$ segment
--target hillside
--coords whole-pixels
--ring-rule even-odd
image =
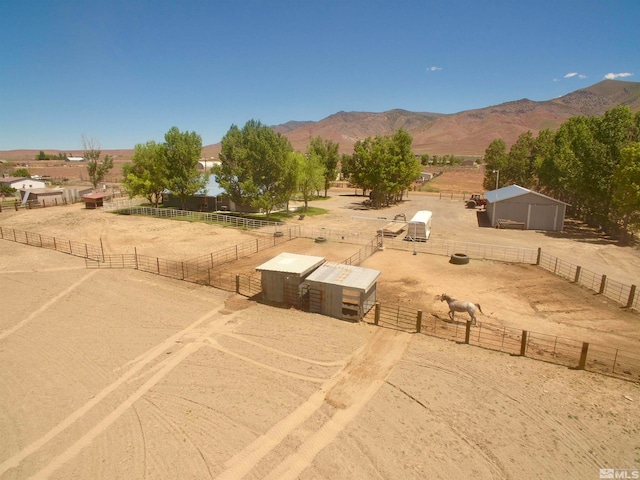
[[[401,128],[412,134],[414,152],[419,153],[481,156],[492,140],[502,138],[508,146],[514,143],[520,134],[530,130],[535,134],[542,129],[555,129],[570,117],[581,115],[591,116],[604,114],[608,110],[619,105],[627,105],[635,112],[640,111],[640,82],[630,82],[614,80],[605,80],[589,87],[572,92],[562,97],[545,101],[522,99],[480,109],[463,111],[455,114],[445,114],[409,111],[397,109],[379,113],[365,112],[338,112],[318,121],[292,121],[271,127],[289,138],[294,148],[299,151],[305,151],[310,137],[319,136],[339,143],[341,153],[351,153],[356,141],[371,136],[392,134]],[[38,151],[34,150],[0,151],[0,159],[11,161],[32,161]],[[117,157],[117,163],[129,160],[134,150],[103,151]],[[203,158],[218,156],[220,143],[203,147]]]
[[[640,83],[611,80],[606,80],[590,87],[576,91],[556,99],[538,102],[526,99],[522,99],[493,106],[446,115],[433,113],[416,113],[403,110],[395,110],[379,113],[351,112],[340,112],[317,122],[306,122],[298,128],[284,130],[278,126],[273,128],[287,136],[296,150],[305,150],[309,136],[321,136],[339,143],[341,152],[350,153],[356,141],[375,134],[388,135],[402,128],[413,136],[413,148],[416,153],[468,155],[481,155],[493,139],[502,138],[509,145],[515,142],[520,134],[529,130],[535,133],[544,128],[554,129],[570,117],[581,115],[601,115],[617,105],[628,105],[635,112],[640,111]]]

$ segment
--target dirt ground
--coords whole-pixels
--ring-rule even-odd
[[[130,270],[87,270],[81,258],[0,240],[0,284],[3,293],[0,341],[0,478],[164,478],[274,479],[465,478],[599,478],[599,468],[640,468],[639,384],[451,342],[264,305],[218,290]],[[534,266],[472,260],[467,266],[451,265],[446,257],[386,249],[370,257],[363,266],[380,270],[379,301],[409,303],[443,319],[447,309],[435,297],[444,292],[481,303],[484,313],[478,320],[601,343],[608,342],[637,351],[640,316]],[[364,237],[396,214],[426,209],[434,211],[432,238],[536,248],[626,283],[637,283],[640,261],[636,251],[579,228],[559,234],[479,228],[475,211],[465,209],[460,199],[413,193],[402,204],[380,211],[368,211],[353,191],[336,190],[315,205],[328,209],[329,214],[290,222],[320,229],[339,229]],[[138,253],[183,261],[255,238],[254,234],[201,224],[115,215],[71,206],[0,214],[0,225],[102,246],[107,253]],[[345,259],[360,246],[298,239],[278,249]],[[245,270],[262,261],[263,253],[236,266]]]

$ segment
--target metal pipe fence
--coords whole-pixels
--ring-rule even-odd
[[[424,253],[448,256],[457,253],[466,255],[471,258],[501,261],[516,263],[522,263],[535,264],[537,260],[538,250],[534,249],[486,244],[450,241],[438,239],[430,239],[425,242],[418,242],[406,241],[402,239],[395,239],[384,238],[383,242],[386,248],[409,251],[413,250],[419,253]]]
[[[618,303],[625,307],[640,311],[640,293],[635,285],[624,284],[615,280],[610,279],[605,275],[599,274],[583,268],[579,266],[545,253],[539,250],[538,259],[538,265],[546,270],[562,277],[577,284],[581,285]]]
[[[103,256],[102,248],[84,243],[49,236],[45,235],[8,228],[0,227],[0,239],[37,247],[49,249],[87,259],[102,260]]]
[[[401,305],[377,303],[374,308],[365,317],[365,321],[379,326],[437,337],[484,348],[564,366],[574,369],[581,369],[596,373],[604,374],[640,383],[640,352],[627,351],[612,346],[592,344],[574,339],[517,329],[478,321],[477,327],[472,327],[470,321],[466,323],[442,319],[433,315],[428,318],[424,318],[424,312]]]

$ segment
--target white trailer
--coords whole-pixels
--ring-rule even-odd
[[[432,211],[418,211],[408,223],[407,234],[403,240],[419,242],[425,242],[429,239],[432,220]]]

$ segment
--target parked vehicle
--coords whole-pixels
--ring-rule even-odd
[[[483,208],[487,205],[487,200],[483,194],[481,194],[475,193],[471,195],[470,199],[466,201],[466,208],[469,208],[474,209],[477,207]]]

